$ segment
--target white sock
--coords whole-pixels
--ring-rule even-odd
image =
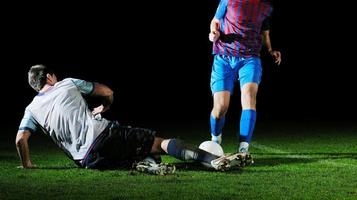
[[[222,133],[217,136],[211,134],[212,138],[211,136],[211,141],[213,141],[219,144],[221,144],[222,140]]]
[[[239,147],[239,152],[248,152],[249,147],[249,143],[245,142],[240,142]]]

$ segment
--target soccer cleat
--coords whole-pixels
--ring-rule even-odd
[[[250,154],[246,153],[235,153],[237,154],[227,155],[226,155],[211,161],[211,166],[215,169],[219,171],[225,171],[235,167],[244,167],[249,165],[253,163],[253,160]]]
[[[239,153],[243,153],[247,154],[246,161],[247,159],[247,165],[250,165],[254,163],[253,159],[251,155],[248,150],[248,148],[244,147],[240,147],[239,149]]]
[[[137,171],[146,173],[150,174],[159,175],[167,175],[175,173],[176,168],[174,165],[170,164],[163,163],[157,164],[152,162],[144,161],[140,161],[142,162],[135,163],[134,166]]]

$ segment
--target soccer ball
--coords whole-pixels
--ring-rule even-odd
[[[199,146],[199,149],[201,149],[215,155],[220,157],[224,155],[224,153],[223,149],[218,143],[211,141],[204,141],[206,142],[202,142]],[[202,162],[203,165],[207,167],[211,168],[213,167],[209,164]]]

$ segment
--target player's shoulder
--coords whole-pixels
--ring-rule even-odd
[[[68,82],[75,82],[73,83],[80,82],[88,82],[86,80],[77,78],[69,77],[64,79],[61,81]]]
[[[26,115],[32,115],[32,110],[37,107],[39,102],[36,100],[36,97],[25,107],[24,112]]]
[[[76,80],[78,80],[78,79],[70,77],[68,77],[64,79],[59,82],[72,82]]]
[[[78,83],[80,83],[84,81],[84,80],[79,79],[77,78],[69,77],[64,79],[60,81],[59,80],[59,84],[69,84],[78,85]]]

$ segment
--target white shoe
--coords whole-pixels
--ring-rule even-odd
[[[247,166],[253,163],[253,160],[250,154],[246,153],[235,153],[237,154],[229,155],[225,155],[221,157],[211,161],[211,166],[215,169],[219,171],[225,171],[230,169],[234,167],[242,167]]]
[[[142,162],[135,163],[134,166],[137,171],[146,173],[150,174],[159,175],[167,175],[175,173],[176,169],[175,165],[163,163],[158,164],[148,161],[140,161]]]

